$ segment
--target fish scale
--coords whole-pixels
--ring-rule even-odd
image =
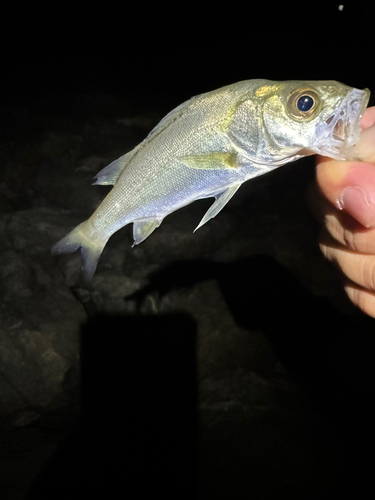
[[[158,227],[167,215],[198,199],[212,197],[216,200],[206,213],[196,229],[217,215],[238,189],[243,182],[303,156],[317,153],[343,160],[359,138],[359,122],[369,99],[369,91],[355,89],[334,81],[294,81],[276,82],[260,79],[238,82],[192,98],[171,111],[149,134],[143,142],[98,173],[96,184],[112,184],[113,188],[90,218],[80,224],[54,246],[52,251],[56,254],[73,252],[81,248],[85,278],[90,280],[96,269],[98,260],[109,237],[123,226],[133,222],[134,245],[142,242]]]

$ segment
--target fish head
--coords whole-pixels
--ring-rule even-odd
[[[270,161],[274,160],[275,164],[281,164],[307,155],[316,153],[339,160],[345,159],[348,149],[355,145],[359,139],[360,131],[360,121],[369,101],[370,93],[369,89],[359,90],[335,81],[288,81],[277,84],[271,92],[263,96],[262,117],[262,122],[265,139],[265,151],[268,151]],[[263,93],[258,89],[258,95]]]

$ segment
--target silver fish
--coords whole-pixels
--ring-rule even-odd
[[[243,81],[194,97],[177,107],[161,120],[145,139],[131,151],[113,162],[97,174],[95,184],[115,185],[90,218],[79,225],[52,248],[53,254],[70,253],[81,248],[86,279],[91,279],[96,269],[98,260],[110,236],[126,224],[133,223],[134,245],[143,241],[158,227],[167,215],[198,199],[214,197],[215,201],[206,213],[196,229],[218,214],[235,193],[243,182],[304,156],[317,153],[341,160],[348,157],[351,147],[359,140],[359,123],[370,96],[369,89],[358,90],[335,81],[289,81],[281,82],[260,79]]]

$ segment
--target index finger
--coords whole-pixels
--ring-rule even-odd
[[[372,106],[374,107],[367,108],[364,113],[360,123],[360,128],[361,130],[365,130],[375,124],[375,106]]]

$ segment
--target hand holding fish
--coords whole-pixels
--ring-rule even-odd
[[[312,190],[310,199],[313,211],[324,226],[320,240],[320,248],[327,259],[335,263],[345,276],[344,288],[351,301],[369,316],[375,317],[375,106],[366,110],[361,121],[362,130],[360,140],[353,149],[353,157],[359,160],[343,162],[320,156],[317,163],[317,186]]]

